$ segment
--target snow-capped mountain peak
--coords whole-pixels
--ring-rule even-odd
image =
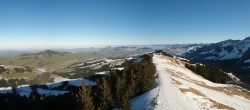
[[[194,59],[196,58],[206,60],[222,60],[237,59],[242,58],[244,55],[249,54],[248,51],[250,47],[250,37],[248,37],[243,40],[230,40],[232,39],[227,40],[212,44],[205,46],[204,46],[200,48],[195,51],[185,53],[185,56],[188,58]],[[244,57],[244,60],[246,60],[248,59]],[[248,58],[249,60],[250,58],[250,57]]]

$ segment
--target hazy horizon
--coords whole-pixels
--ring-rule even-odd
[[[142,47],[140,48],[144,47],[157,46],[161,47],[160,46],[176,45],[182,45],[197,44],[203,44],[201,43],[185,43],[187,44],[181,43],[177,43],[179,44],[153,44],[137,45],[91,45],[87,46],[73,47],[37,47],[31,48],[33,47],[21,48],[1,48],[0,46],[0,51],[3,50],[9,51],[7,50],[13,51],[11,50],[16,51],[14,50],[20,51],[18,50],[22,51],[21,50],[27,51],[32,50],[60,50],[60,49],[62,50],[67,49],[65,50],[70,49],[80,49],[95,48],[100,48],[115,47]]]
[[[187,1],[183,0],[166,1],[158,0],[147,0],[143,1],[137,0],[120,1],[108,0],[105,1],[99,0],[90,1],[72,0],[3,0],[0,3],[0,36],[1,40],[0,49],[32,49],[37,48],[41,49],[58,48],[79,48],[96,46],[123,45],[140,45],[163,44],[172,44],[205,43],[214,43],[229,39],[243,39],[250,35],[250,21],[249,23],[250,15],[250,1],[246,0],[237,1],[233,0],[205,0],[201,1],[197,0],[191,0]]]

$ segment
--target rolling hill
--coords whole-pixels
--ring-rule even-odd
[[[48,50],[44,50],[46,51],[37,52],[39,53],[24,54],[12,57],[4,58],[0,58],[0,64],[4,65],[19,66],[25,66],[33,68],[31,69],[41,68],[45,69],[47,71],[56,71],[67,67],[67,66],[72,64],[76,62],[85,61],[91,59],[98,58],[102,57],[102,56],[96,53],[75,53],[63,52],[59,52]]]

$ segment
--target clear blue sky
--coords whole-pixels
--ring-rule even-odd
[[[0,49],[17,48],[71,48],[88,46],[105,45],[148,44],[188,43],[215,42],[227,39],[242,39],[250,35],[250,0],[0,0]]]

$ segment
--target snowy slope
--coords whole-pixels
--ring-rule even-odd
[[[182,57],[186,58],[195,62],[211,65],[221,69],[225,71],[233,73],[236,76],[241,79],[241,83],[245,83],[243,85],[249,86],[250,89],[250,36],[242,40],[227,40],[216,43],[210,44],[197,49],[198,50],[193,50],[182,54]]]
[[[217,84],[207,80],[185,68],[184,63],[186,63],[179,60],[164,56],[160,55],[154,55],[153,60],[157,68],[158,80],[157,79],[158,86],[152,90],[146,93],[131,100],[132,104],[132,110],[140,110],[145,109],[149,110],[153,109],[158,110],[205,110],[209,109],[210,110],[224,109],[235,110],[233,109],[240,110],[250,110],[250,96],[243,92],[238,88],[231,85],[221,84]]]
[[[132,106],[132,110],[142,110],[146,109],[150,110],[153,109],[154,105],[155,98],[157,97],[159,88],[157,87],[147,92],[142,95],[141,95],[138,97],[133,98],[131,101]]]
[[[48,88],[49,89],[39,88],[41,87],[36,87],[38,93],[42,95],[44,94],[45,96],[49,96],[53,95],[56,96],[62,94],[69,93],[69,91],[65,90],[53,90],[53,89],[58,87],[64,84],[62,83],[66,81],[68,82],[68,85],[66,86],[73,86],[80,87],[82,83],[83,79],[71,79],[61,78],[57,78],[55,81],[55,83],[46,84],[46,85]],[[17,89],[18,93],[20,96],[24,96],[28,97],[32,91],[31,87],[28,85],[21,85],[23,86],[18,86]],[[12,93],[12,87],[6,87],[8,88],[3,87],[1,88],[0,89],[0,94],[3,94]],[[88,85],[96,85],[96,82],[88,80],[89,79],[84,79],[85,84]]]
[[[238,59],[242,59],[242,61],[246,60],[250,58],[249,54],[250,50],[250,37],[248,37],[243,40],[227,40],[216,43],[201,47],[196,50],[187,52],[183,54],[183,56],[190,59],[199,60],[223,60]]]

